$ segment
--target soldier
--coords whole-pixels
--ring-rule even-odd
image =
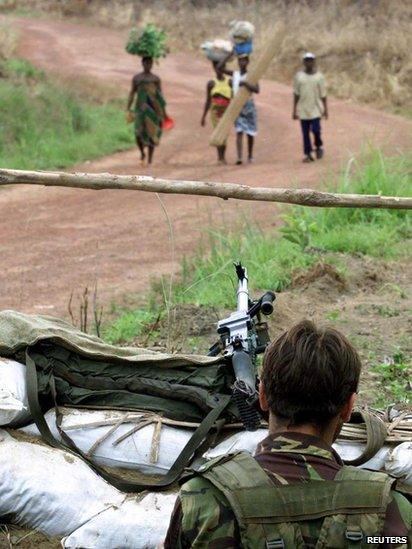
[[[345,337],[334,329],[319,329],[312,322],[303,321],[281,335],[266,351],[260,388],[260,402],[262,409],[269,412],[269,434],[258,446],[254,456],[241,452],[212,460],[193,470],[182,486],[173,514],[165,542],[165,548],[221,548],[230,547],[295,549],[300,548],[342,548],[411,547],[412,506],[405,497],[393,489],[394,479],[385,474],[345,466],[331,446],[346,421],[350,418],[358,387],[361,365],[358,354]],[[368,536],[377,537],[368,543]]]

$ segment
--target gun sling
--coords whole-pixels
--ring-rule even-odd
[[[165,476],[158,480],[148,479],[146,483],[126,481],[117,475],[110,473],[95,463],[79,449],[65,432],[61,428],[61,421],[62,417],[56,402],[56,392],[53,373],[50,373],[49,385],[55,403],[56,413],[56,424],[64,442],[56,440],[49,428],[38,400],[38,383],[36,365],[26,349],[26,378],[29,407],[35,422],[44,440],[53,447],[68,451],[80,457],[98,474],[108,482],[123,492],[138,492],[149,489],[154,490],[160,490],[174,483],[180,476],[184,469],[189,463],[192,457],[202,444],[231,401],[231,395],[219,395],[217,404],[205,417]]]

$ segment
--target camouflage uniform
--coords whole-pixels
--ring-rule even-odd
[[[262,470],[266,472],[265,479],[272,488],[280,487],[279,498],[257,500],[256,505],[266,509],[273,504],[273,499],[281,499],[282,486],[290,486],[292,490],[299,490],[298,496],[303,502],[310,499],[309,488],[313,487],[317,490],[320,485],[311,481],[335,481],[348,471],[353,478],[376,480],[373,485],[387,481],[389,491],[388,477],[380,473],[373,473],[353,468],[345,468],[337,453],[318,438],[304,434],[287,432],[266,438],[258,445],[254,459],[245,459],[253,476],[262,476]],[[265,543],[260,543],[261,531],[266,529],[265,524],[247,525],[249,538],[244,536],[245,524],[240,528],[235,512],[236,498],[229,503],[226,496],[207,477],[209,471],[200,471],[201,476],[195,476],[183,484],[180,495],[176,503],[165,542],[165,548],[206,548],[217,549],[229,547],[265,547]],[[315,547],[319,540],[319,546],[339,548],[351,546],[349,541],[342,541],[342,532],[348,518],[344,513],[298,522],[297,529],[283,535],[289,519],[279,520],[276,528],[288,541],[284,547]],[[380,522],[377,515],[362,515],[359,519],[363,532],[370,531],[382,536],[408,537],[409,542],[405,544],[379,545],[385,547],[411,548],[412,507],[405,497],[392,489],[386,498],[389,502]],[[354,506],[363,496],[357,484],[351,484]],[[325,532],[321,527],[329,520],[327,539],[321,539]],[[233,477],[242,478],[241,469],[236,470],[236,463],[232,469],[235,473]],[[356,547],[379,547],[375,545],[355,543]],[[252,485],[249,492],[251,500],[256,493]],[[306,487],[300,490],[299,483],[307,483]],[[290,540],[289,534],[297,536],[296,531],[299,536]],[[266,547],[282,547],[275,544],[269,546],[266,542]],[[338,483],[325,482],[324,486]],[[282,513],[282,506],[276,512]],[[331,539],[335,534],[336,540]]]

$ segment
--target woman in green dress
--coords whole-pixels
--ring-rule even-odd
[[[136,143],[140,151],[142,164],[146,162],[146,148],[148,164],[152,163],[154,150],[155,146],[159,145],[162,132],[162,127],[163,121],[166,117],[166,103],[161,90],[161,82],[160,78],[152,73],[153,62],[153,58],[149,57],[142,57],[143,72],[137,74],[133,77],[127,105],[128,116],[134,118]]]

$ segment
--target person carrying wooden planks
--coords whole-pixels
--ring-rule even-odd
[[[257,134],[257,110],[252,96],[247,100],[235,122],[235,128],[237,136],[236,142],[237,150],[237,159],[236,164],[240,166],[243,162],[243,134],[247,134],[248,154],[248,163],[253,162],[254,139]],[[252,93],[260,93],[259,84],[250,84],[247,80],[247,71],[249,63],[249,56],[246,54],[239,54],[238,61],[239,70],[232,71],[226,68],[222,69],[224,73],[232,77],[232,83],[233,95],[236,95],[242,86]],[[219,66],[222,67],[222,62]]]

